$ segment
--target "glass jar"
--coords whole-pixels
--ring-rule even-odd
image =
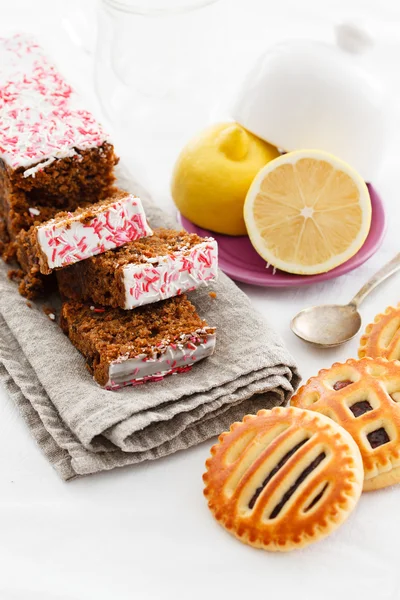
[[[221,56],[223,51],[223,36],[219,35],[220,24],[219,15],[220,0],[100,0],[98,11],[98,31],[95,62],[95,80],[97,93],[105,113],[111,123],[118,152],[139,180],[153,192],[164,193],[168,187],[172,167],[179,151],[193,133],[204,126],[207,121],[220,85]]]

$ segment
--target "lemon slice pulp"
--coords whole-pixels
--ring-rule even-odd
[[[250,239],[257,252],[269,263],[275,267],[287,272],[308,275],[326,272],[348,260],[361,248],[369,232],[371,220],[371,202],[367,186],[359,174],[343,161],[325,152],[316,150],[302,150],[288,153],[271,161],[256,176],[248,192],[244,207],[244,218]]]

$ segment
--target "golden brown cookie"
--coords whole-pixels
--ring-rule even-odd
[[[362,490],[363,476],[362,459],[357,446],[349,434],[332,420],[312,412],[289,407],[258,411],[258,415],[247,415],[243,420],[232,425],[229,432],[221,434],[219,441],[211,450],[211,456],[206,463],[207,470],[203,477],[205,484],[204,492],[211,512],[220,524],[245,543],[272,551],[287,551],[303,547],[328,535],[343,523],[357,503]]]
[[[359,446],[363,460],[365,477],[364,486],[365,491],[382,488],[400,481],[400,362],[377,358],[364,358],[360,360],[350,359],[344,364],[336,363],[329,369],[320,371],[316,377],[312,377],[291,399],[291,406],[317,411],[333,419],[348,431]]]
[[[359,358],[368,357],[376,358],[381,357],[390,360],[395,360],[400,359],[400,304],[396,307],[388,307],[385,312],[376,316],[373,323],[369,324],[366,328],[365,334],[361,338],[358,353]]]

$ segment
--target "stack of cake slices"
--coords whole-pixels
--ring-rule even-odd
[[[81,107],[77,95],[48,60],[39,46],[29,37],[19,35],[0,39],[0,248],[4,260],[19,262],[20,293],[31,300],[45,294],[57,285],[62,298],[61,326],[71,341],[84,356],[89,370],[100,385],[109,389],[161,380],[166,375],[188,371],[195,362],[212,354],[215,344],[215,329],[198,316],[195,308],[184,294],[215,280],[217,273],[217,245],[214,239],[162,228],[153,231],[149,225],[140,198],[115,187],[114,167],[118,162],[112,144],[93,116]]]

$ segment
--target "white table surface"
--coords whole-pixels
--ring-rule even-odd
[[[400,576],[398,566],[400,531],[400,487],[365,495],[346,524],[328,539],[305,550],[287,555],[264,553],[242,545],[223,531],[211,518],[202,495],[202,472],[211,442],[153,463],[63,483],[37,448],[15,406],[4,391],[0,390],[0,600],[121,600],[249,598],[352,599],[400,599]],[[335,20],[350,17],[364,17],[378,29],[387,58],[381,70],[400,100],[398,65],[400,45],[400,9],[396,0],[341,1],[308,0],[296,1],[237,0],[225,3],[231,35],[237,35],[245,54],[264,48],[274,31],[275,38],[306,27],[318,37],[324,37]],[[396,135],[379,181],[374,182],[384,199],[389,218],[387,235],[380,251],[357,271],[327,283],[297,289],[277,290],[241,285],[254,304],[282,335],[306,378],[332,363],[356,355],[357,340],[337,350],[322,351],[313,349],[292,336],[288,326],[291,316],[303,307],[321,302],[347,302],[369,276],[399,250],[400,210],[400,154]],[[51,51],[61,68],[84,92],[89,105],[95,103],[92,80],[92,57],[68,45],[66,32],[84,3],[77,0],[0,0],[0,35],[17,29],[35,32]],[[388,305],[400,301],[400,275],[388,281],[368,299],[362,309],[364,325]],[[157,199],[167,210],[173,210],[167,189],[157,191]],[[147,176],[157,172],[158,165],[152,165]]]

